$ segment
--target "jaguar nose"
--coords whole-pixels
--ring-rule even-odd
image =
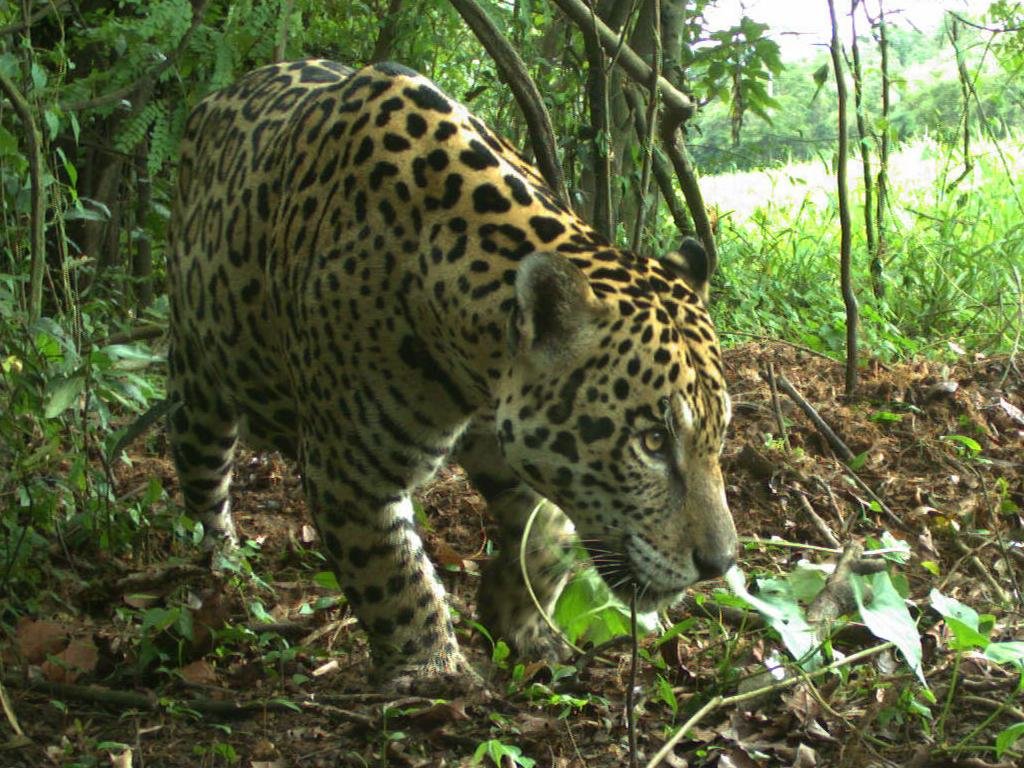
[[[707,580],[722,576],[736,563],[735,552],[729,550],[709,554],[694,550],[693,555],[693,560],[700,580]]]

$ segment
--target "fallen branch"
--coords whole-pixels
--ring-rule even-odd
[[[814,407],[801,395],[782,373],[777,376],[778,387],[802,410],[833,449],[846,463],[853,460],[855,456],[849,448],[838,436],[818,413]]]
[[[883,513],[893,524],[901,530],[907,531],[911,530],[909,526],[905,524],[903,520],[896,515],[893,511],[856,473],[847,466],[843,465],[844,473],[860,488],[876,502]]]
[[[2,681],[10,687],[47,694],[57,699],[68,699],[86,702],[119,710],[134,709],[141,711],[159,711],[166,707],[167,697],[159,696],[153,691],[142,693],[115,690],[94,685],[80,685],[23,679],[6,674]],[[310,701],[295,702],[276,699],[272,700],[245,702],[205,698],[171,699],[172,706],[179,709],[186,709],[220,718],[241,718],[272,712],[295,712],[296,706],[316,711],[326,709],[327,705]],[[373,716],[341,709],[335,706],[329,706],[329,714],[369,727],[375,726],[378,720]]]

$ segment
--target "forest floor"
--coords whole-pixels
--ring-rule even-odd
[[[1,723],[0,767],[43,766],[469,766],[481,744],[514,746],[540,766],[604,768],[631,764],[624,705],[630,666],[628,645],[609,650],[577,676],[553,681],[547,667],[528,664],[520,680],[491,664],[488,644],[467,619],[489,528],[484,505],[456,468],[447,469],[420,495],[431,524],[424,537],[463,616],[458,623],[461,642],[490,680],[491,694],[441,703],[414,698],[390,699],[366,687],[366,644],[349,611],[310,575],[322,568],[293,470],[276,457],[246,453],[239,462],[233,504],[241,533],[261,546],[251,561],[259,578],[212,578],[156,531],[137,547],[131,560],[81,555],[74,546],[53,546],[51,599],[38,619],[23,619],[7,646],[2,665],[9,708]],[[978,651],[951,651],[949,630],[928,605],[933,588],[977,610],[992,640],[1023,639],[1024,390],[1020,369],[1003,360],[962,356],[956,363],[870,364],[862,371],[860,399],[843,403],[841,365],[779,343],[737,347],[725,353],[735,415],[724,459],[728,496],[741,535],[829,547],[828,531],[839,541],[880,539],[885,531],[910,545],[910,560],[893,568],[904,578],[923,643],[923,671],[934,702],[891,651],[775,696],[708,712],[663,762],[668,766],[890,766],[988,768],[1018,765],[1020,746],[997,757],[992,745],[1005,728],[1024,721],[1021,669],[992,662]],[[744,611],[720,609],[714,601],[720,583],[700,586],[685,608],[699,621],[654,651],[652,636],[640,641],[662,668],[640,660],[634,706],[640,766],[645,764],[675,729],[715,694],[729,695],[779,644]],[[857,485],[813,424],[787,397],[779,395],[790,445],[784,448],[768,387],[760,376],[771,362],[864,460],[857,474],[894,514],[892,518]],[[173,469],[157,437],[155,456],[137,443],[130,466],[117,470],[117,496],[143,495],[154,476],[176,495]],[[748,575],[785,575],[802,559],[833,562],[838,555],[788,546],[747,543],[742,559]],[[879,642],[853,621],[834,638],[833,649],[849,654]],[[259,601],[270,625],[249,624]],[[10,723],[16,717],[26,738],[15,739]],[[669,612],[674,622],[689,615],[679,607]]]

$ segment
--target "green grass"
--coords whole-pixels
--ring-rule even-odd
[[[971,170],[957,181],[964,169],[961,152],[930,141],[919,141],[893,155],[890,169],[891,185],[884,278],[887,296],[879,300],[871,294],[864,229],[859,160],[850,160],[854,279],[861,310],[861,344],[866,353],[890,359],[947,354],[958,347],[991,354],[1015,351],[1024,325],[1024,196],[1015,182],[1024,167],[1024,136],[1000,144],[973,141]],[[844,312],[838,285],[839,233],[834,176],[821,162],[796,164],[768,171],[727,174],[701,180],[707,204],[717,206],[724,218],[719,238],[720,272],[716,280],[713,308],[725,344],[743,342],[746,334],[765,335],[797,342],[831,355],[841,356],[844,348]]]

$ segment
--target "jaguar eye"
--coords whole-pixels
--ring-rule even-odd
[[[660,428],[648,429],[641,433],[640,437],[640,441],[644,451],[653,456],[661,458],[664,454],[668,443],[668,436],[665,430]]]

